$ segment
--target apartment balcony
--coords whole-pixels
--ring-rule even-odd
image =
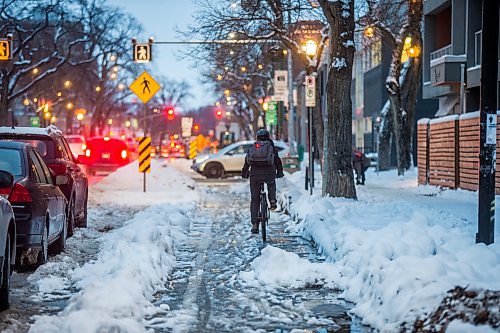
[[[451,85],[459,84],[461,80],[461,64],[465,64],[466,60],[466,55],[453,55],[453,45],[451,44],[430,53],[430,81],[432,86]]]

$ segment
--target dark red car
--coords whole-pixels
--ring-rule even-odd
[[[86,140],[86,146],[85,155],[79,155],[78,162],[86,165],[87,171],[90,175],[94,175],[98,172],[110,172],[114,171],[120,167],[130,163],[130,152],[127,143],[121,139],[108,137],[94,137]]]

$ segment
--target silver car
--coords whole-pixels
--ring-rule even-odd
[[[9,194],[13,185],[14,177],[6,171],[0,170],[0,311],[8,309],[10,304],[10,280],[16,257],[16,228],[13,210],[9,202],[6,198]]]
[[[241,173],[241,170],[244,164],[246,154],[255,141],[239,141],[241,142],[236,142],[223,148],[214,154],[207,154],[196,157],[193,161],[192,169],[208,178],[221,178],[226,176],[237,175]],[[289,149],[285,142],[279,141],[274,141],[275,146],[281,159],[282,158],[288,155]]]

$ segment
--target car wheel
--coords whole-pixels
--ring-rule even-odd
[[[47,226],[45,225],[44,224],[42,232],[41,249],[38,255],[36,266],[39,266],[43,264],[47,261],[48,257],[48,239]]]
[[[11,251],[10,234],[7,234],[7,237],[5,245],[5,257],[4,262],[1,273],[2,273],[2,284],[0,287],[0,311],[7,310],[10,306],[10,293],[11,261]]]
[[[68,205],[67,218],[67,233],[68,237],[71,237],[73,235],[75,226],[75,213],[74,215],[75,209],[75,204],[74,199],[71,199],[70,205]]]
[[[206,166],[204,170],[204,175],[208,178],[220,178],[223,176],[224,172],[222,165],[214,163],[211,163]]]
[[[82,217],[78,219],[77,226],[80,227],[87,228],[88,222],[87,223],[88,217],[87,211],[88,209],[88,190],[86,193],[83,210],[83,215]]]
[[[66,216],[60,236],[54,244],[52,249],[51,250],[52,253],[57,254],[61,253],[65,249],[66,245],[66,241],[68,233],[68,229],[69,221],[68,217]],[[69,212],[70,216],[73,216],[73,213]]]

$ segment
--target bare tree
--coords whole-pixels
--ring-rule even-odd
[[[62,66],[71,61],[75,63],[85,63],[89,59],[81,52],[83,44],[87,41],[82,24],[79,19],[68,6],[68,2],[63,0],[47,0],[35,1],[11,0],[0,3],[0,33],[4,35],[11,34],[13,38],[12,60],[2,62],[0,85],[0,125],[6,125],[13,122],[12,110],[12,103],[40,82],[46,82]]]
[[[386,89],[388,93],[390,104],[381,111],[382,123],[380,129],[379,162],[382,170],[389,168],[389,160],[391,139],[393,135],[396,145],[398,175],[401,175],[412,166],[412,143],[416,102],[421,80],[421,56],[419,51],[422,47],[422,40],[421,23],[423,15],[423,4],[422,0],[376,1],[367,1],[368,10],[364,24],[375,26],[378,35],[388,41],[393,47],[390,69],[386,81]],[[404,53],[412,50],[416,55],[408,59],[404,68],[401,60]]]
[[[354,29],[355,25],[354,12],[354,0],[331,1],[318,0],[330,26],[330,41],[329,56],[330,60],[327,87],[327,116],[325,142],[327,152],[324,157],[325,161],[323,179],[323,196],[356,198],[356,192],[354,184],[352,165],[352,117],[351,84],[354,53]]]

